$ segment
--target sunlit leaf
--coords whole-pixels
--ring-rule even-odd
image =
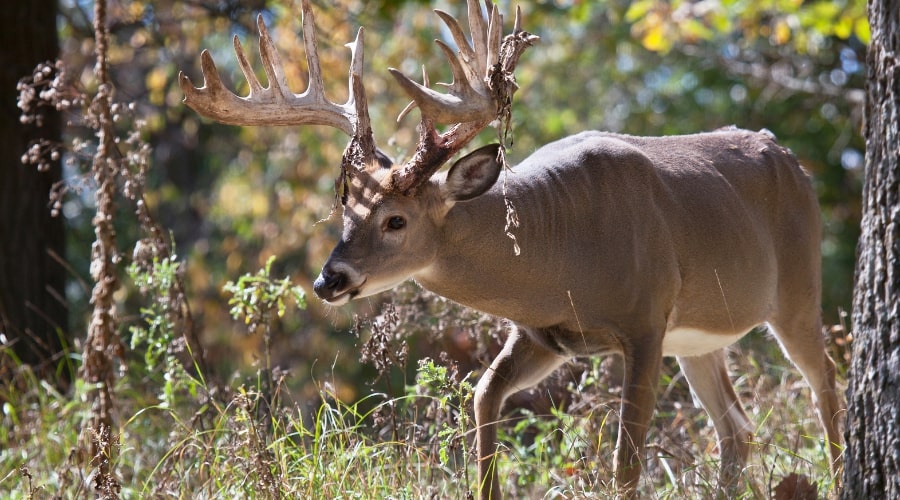
[[[251,196],[250,202],[251,212],[253,217],[263,217],[268,213],[269,203],[268,193],[256,190]]]
[[[578,2],[571,8],[570,15],[570,19],[575,22],[581,24],[587,23],[590,19],[590,16],[592,11],[592,7],[590,2]]]
[[[790,41],[791,37],[791,31],[790,27],[786,21],[782,18],[776,23],[773,35],[774,37],[774,42],[778,45],[783,45]]]
[[[671,40],[666,35],[664,25],[658,24],[649,28],[641,38],[641,43],[647,50],[664,53],[669,51],[671,48]]]
[[[632,23],[645,17],[649,11],[656,6],[656,0],[640,0],[632,3],[626,12],[624,18],[626,22]]]
[[[727,15],[721,12],[714,12],[710,17],[710,22],[713,28],[721,33],[727,33],[731,31],[733,24],[732,19]]]
[[[149,91],[151,103],[158,106],[164,104],[165,91],[168,84],[168,75],[166,69],[159,66],[152,69],[147,75],[145,83],[148,91]]]
[[[846,39],[850,37],[853,33],[854,25],[854,21],[851,17],[847,15],[842,15],[834,27],[834,34],[838,37],[842,39]]]
[[[131,17],[135,18],[139,18],[143,16],[145,7],[144,2],[140,1],[133,1],[128,3],[128,13]]]
[[[688,18],[680,25],[683,32],[688,40],[692,42],[699,40],[711,40],[715,35],[714,31],[710,29],[703,23],[697,19],[693,18]]]
[[[871,36],[870,27],[868,21],[865,17],[861,17],[855,20],[854,27],[854,34],[862,43],[867,44],[870,42]]]

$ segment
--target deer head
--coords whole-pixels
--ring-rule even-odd
[[[309,86],[301,95],[290,92],[281,61],[261,16],[258,20],[260,55],[269,86],[263,87],[254,73],[236,36],[233,48],[251,91],[247,97],[238,97],[224,86],[209,51],[200,54],[204,85],[197,89],[182,72],[179,77],[186,104],[202,115],[223,123],[238,125],[326,125],[341,130],[350,136],[336,184],[337,196],[343,206],[343,236],[313,287],[322,299],[335,304],[386,290],[412,276],[428,260],[430,235],[439,228],[441,216],[457,201],[474,197],[490,187],[499,174],[501,146],[488,146],[464,158],[451,169],[446,181],[433,179],[435,172],[493,121],[508,120],[511,98],[517,87],[512,73],[522,52],[539,38],[521,30],[521,12],[517,9],[513,33],[501,38],[501,17],[496,6],[486,0],[487,21],[477,0],[467,1],[471,45],[457,20],[445,12],[435,11],[449,30],[460,52],[456,53],[444,42],[435,40],[449,61],[453,80],[443,93],[430,89],[427,74],[423,71],[423,85],[415,82],[394,68],[388,69],[412,100],[397,120],[416,107],[420,109],[419,141],[414,154],[404,165],[394,165],[388,157],[377,149],[371,127],[362,75],[364,30],[360,28],[351,48],[348,102],[338,105],[325,97],[314,29],[314,16],[308,1],[302,1],[303,35],[309,71]],[[359,268],[363,252],[369,262],[381,262],[377,270]],[[446,125],[446,132],[440,133],[435,125]]]

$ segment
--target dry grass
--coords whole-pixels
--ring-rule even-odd
[[[125,376],[116,390],[120,425],[115,436],[118,452],[110,458],[123,497],[227,498],[467,498],[476,476],[470,450],[473,423],[458,409],[469,404],[466,385],[450,380],[455,375],[434,364],[420,368],[419,384],[408,389],[406,396],[390,399],[374,394],[354,403],[338,401],[324,384],[319,405],[310,409],[287,402],[266,418],[259,410],[263,394],[255,388],[213,389],[198,382],[194,394],[183,393],[174,406],[160,404],[152,386],[136,386]],[[616,425],[615,385],[606,383],[610,362],[592,364],[569,389],[576,391],[564,412],[555,410],[541,415],[513,413],[503,427],[504,451],[500,463],[505,491],[514,498],[608,498]],[[76,387],[74,397],[59,394],[33,378],[22,390],[5,389],[0,458],[0,488],[12,498],[83,497],[93,488],[94,457],[79,456],[78,435],[89,411],[79,397],[86,388]],[[820,498],[832,487],[826,449],[804,384],[783,359],[767,363],[755,354],[732,357],[739,391],[758,430],[740,494],[741,498],[772,498],[780,481],[794,472],[817,482]],[[650,452],[640,494],[655,498],[705,498],[715,494],[716,458],[714,434],[701,411],[693,407],[685,382],[667,365],[674,376],[666,377],[648,445]],[[375,431],[392,424],[394,440]],[[393,413],[393,423],[387,423],[386,413]]]

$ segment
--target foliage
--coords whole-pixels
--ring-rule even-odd
[[[132,261],[127,270],[127,274],[144,295],[153,299],[150,305],[140,309],[140,314],[145,323],[131,325],[129,329],[130,337],[129,347],[132,353],[143,353],[143,363],[135,363],[142,379],[162,389],[158,396],[161,407],[176,407],[176,396],[186,391],[185,397],[197,398],[204,371],[196,364],[197,356],[182,336],[180,326],[171,314],[173,302],[178,299],[171,294],[178,286],[179,276],[183,269],[183,264],[177,260],[177,255],[164,257],[154,256],[146,269],[141,261]],[[186,364],[197,374],[197,378],[189,374],[185,369]],[[186,354],[189,363],[181,359],[180,354]]]
[[[230,313],[234,319],[242,319],[252,333],[260,326],[268,325],[275,317],[282,318],[286,311],[286,300],[291,300],[300,309],[306,308],[305,294],[302,288],[292,285],[288,277],[275,281],[270,278],[272,264],[276,260],[273,256],[268,259],[264,268],[260,270],[254,275],[244,274],[235,282],[230,281],[225,284],[224,290],[232,295],[227,304],[231,306]]]
[[[474,421],[468,410],[474,395],[474,389],[469,379],[473,376],[471,372],[460,379],[460,375],[454,372],[458,369],[455,365],[447,366],[435,363],[432,359],[427,358],[419,361],[415,388],[416,393],[430,395],[433,399],[430,414],[426,413],[426,421],[433,420],[432,425],[428,427],[428,442],[439,442],[439,462],[444,467],[451,467],[451,454],[462,459],[464,469],[468,461],[469,453],[466,440],[466,434],[474,429]]]
[[[864,44],[868,43],[870,35],[864,2],[821,1],[806,3],[794,0],[772,0],[751,2],[731,1],[711,1],[700,4],[685,1],[665,2],[658,0],[640,0],[630,4],[623,19],[632,25],[632,33],[648,51],[667,53],[680,44],[715,40],[723,34],[738,34],[749,43],[761,37],[774,46],[788,46],[799,53],[821,50],[824,39],[830,37],[845,40],[854,37]]]

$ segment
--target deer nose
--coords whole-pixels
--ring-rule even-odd
[[[347,277],[343,272],[335,272],[325,267],[314,283],[313,286],[315,292],[318,297],[326,300],[333,297],[342,291],[346,287]]]

